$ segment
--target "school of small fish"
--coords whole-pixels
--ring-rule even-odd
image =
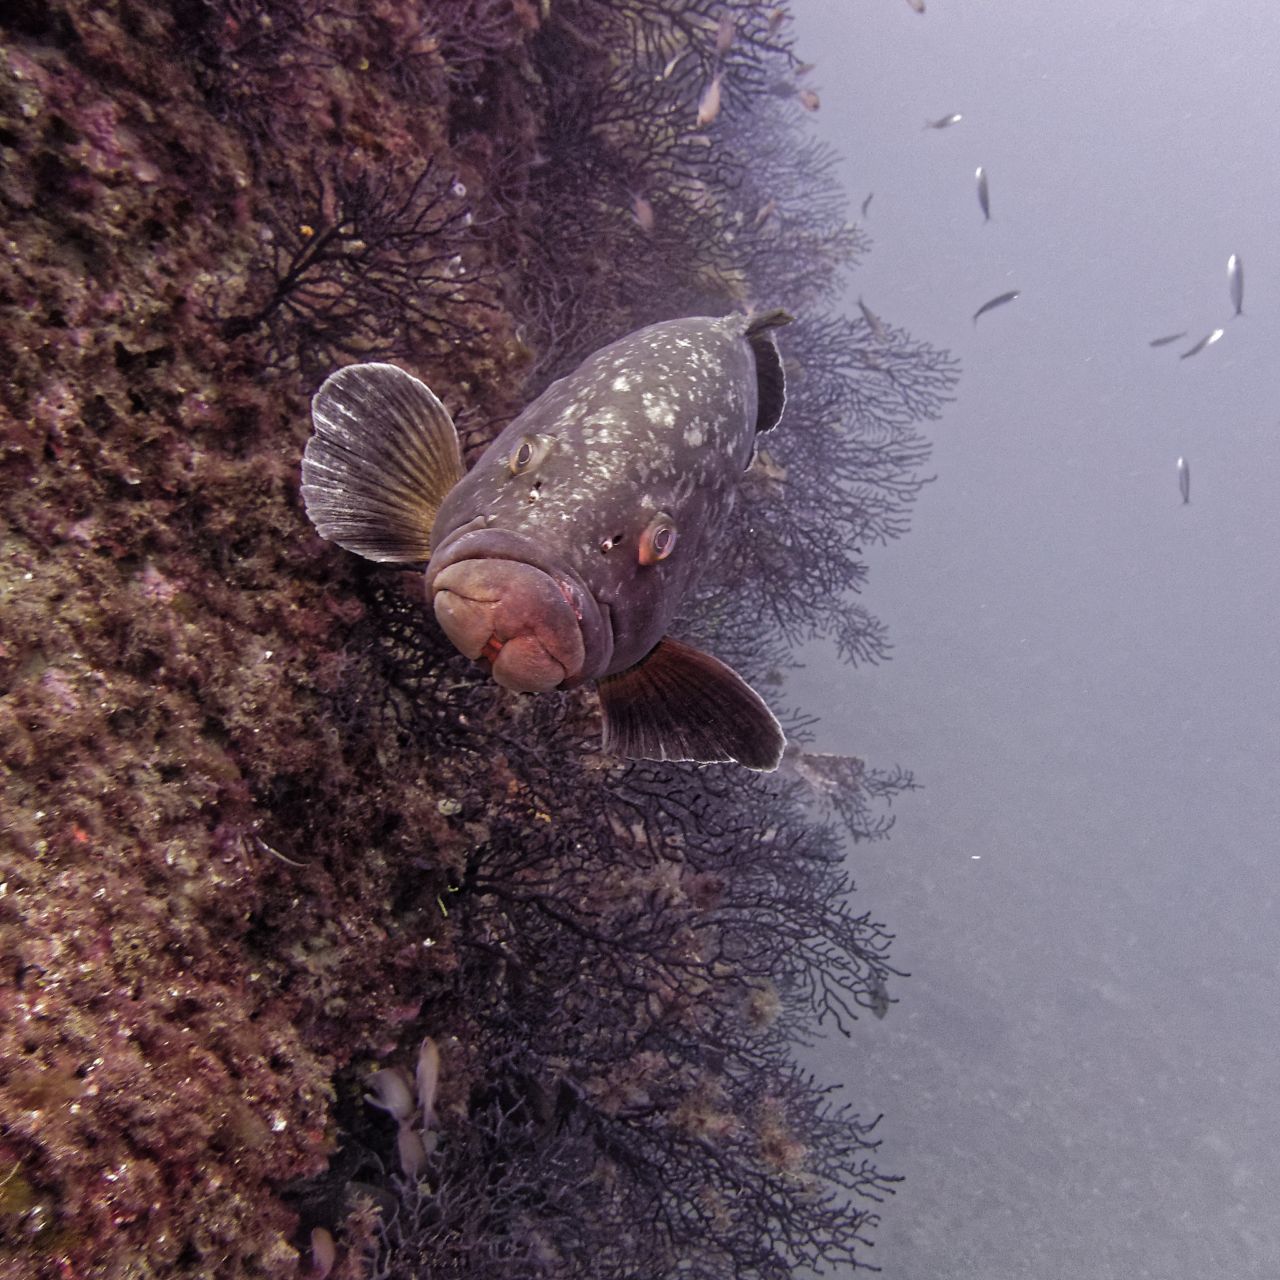
[[[705,130],[715,122],[721,113],[725,58],[739,33],[733,15],[725,11],[717,20],[704,20],[711,54],[708,71],[694,114],[693,129]],[[817,111],[821,103],[817,92],[796,83],[814,69],[814,64],[802,64],[770,90],[781,97],[792,97],[806,110]],[[1234,318],[1244,315],[1244,271],[1241,256],[1232,252],[1227,261],[1228,292]],[[984,225],[992,221],[990,175],[984,164],[973,170],[978,204]],[[858,304],[869,339],[881,348],[889,343],[889,331],[876,313],[859,297]],[[646,197],[636,192],[632,197],[631,214],[638,227],[652,234],[657,220],[653,206]],[[1221,341],[1227,330],[1217,325],[1177,354],[1181,360],[1192,359]],[[1020,289],[1008,289],[987,299],[971,315],[975,327],[980,318],[1020,298]],[[954,111],[924,121],[924,131],[950,131],[966,119],[962,112]],[[1153,350],[1182,342],[1189,334],[1184,328],[1149,340]],[[777,214],[777,204],[771,199],[758,209],[750,225],[758,229]],[[1179,488],[1185,502],[1189,503],[1189,468],[1184,458],[1178,458]],[[690,49],[675,52],[657,78],[668,80]],[[786,10],[780,7],[771,11],[767,34],[775,35],[787,18]],[[912,12],[923,15],[926,10],[925,0],[906,0]],[[870,192],[861,203],[861,217],[867,219],[873,196]],[[878,368],[877,357],[867,354],[871,367]]]
[[[1227,261],[1228,294],[1232,307],[1232,318],[1243,316],[1244,286],[1244,271],[1241,256],[1232,252]],[[1186,360],[1196,356],[1219,342],[1225,335],[1226,329],[1218,325],[1179,354],[1179,360]],[[1177,458],[1176,469],[1179,491],[1183,505],[1190,505],[1190,467],[1186,458],[1181,456]],[[1153,348],[1169,346],[1187,337],[1187,331],[1183,330],[1150,340],[1149,345]]]
[[[991,221],[991,201],[989,175],[984,165],[980,165],[975,168],[974,175],[978,204],[985,224]],[[1020,295],[1020,290],[1014,289],[1000,293],[982,304],[973,314],[972,319],[975,326],[980,317],[1017,299]],[[963,113],[953,112],[934,119],[926,120],[924,129],[939,131],[950,129],[964,120]],[[917,12],[924,12],[923,3],[918,9],[913,2],[912,7]]]
[[[1242,257],[1233,252],[1227,259],[1228,294],[1232,307],[1232,318],[1244,315],[1244,271]],[[985,167],[979,164],[975,171],[976,192],[984,224],[991,221],[989,176]],[[1193,358],[1216,344],[1225,336],[1226,330],[1217,325],[1179,354],[1181,360]],[[980,317],[1017,299],[1021,290],[1014,289],[1000,293],[981,304],[973,314],[972,321],[976,325]],[[1190,504],[1190,467],[1185,457],[1179,456],[1176,465],[1179,490],[1184,505]],[[924,129],[936,131],[949,130],[963,121],[964,117],[959,111],[924,121]],[[1173,345],[1186,338],[1188,331],[1184,329],[1148,340],[1152,349]],[[883,331],[878,320],[859,298],[858,304],[868,328],[878,340],[882,340]],[[915,13],[924,13],[925,7],[923,0],[906,0]],[[862,213],[865,219],[871,198],[869,195],[862,204]]]
[[[1244,284],[1243,264],[1239,255],[1233,253],[1229,256],[1227,264],[1228,291],[1233,310],[1233,317],[1243,316]],[[1187,359],[1196,355],[1218,342],[1225,334],[1223,327],[1216,327],[1180,354],[1180,359]],[[1169,345],[1185,337],[1188,331],[1184,330],[1173,334],[1151,340],[1149,345],[1154,348]]]

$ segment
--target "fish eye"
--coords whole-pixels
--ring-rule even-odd
[[[549,450],[552,442],[550,437],[538,435],[527,435],[520,438],[513,446],[508,456],[508,466],[512,475],[525,474],[541,462]]]
[[[638,555],[641,565],[652,565],[668,557],[675,548],[677,532],[673,519],[664,513],[659,513],[649,524],[640,538]]]
[[[509,466],[512,474],[519,474],[528,469],[534,457],[534,443],[530,438],[526,437],[519,441],[513,449],[509,457]]]

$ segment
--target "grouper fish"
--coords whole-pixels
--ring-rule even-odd
[[[302,462],[302,493],[308,516],[321,536],[371,560],[426,564],[426,585],[437,620],[458,651],[486,666],[500,686],[531,694],[595,682],[603,715],[604,750],[623,757],[707,762],[731,760],[754,770],[774,770],[786,743],[779,724],[759,695],[726,664],[667,634],[683,598],[714,555],[760,433],[774,429],[786,404],[783,367],[772,331],[791,318],[776,311],[756,316],[692,317],[649,325],[598,351],[536,398],[494,440],[464,475],[457,432],[442,402],[417,378],[389,363],[352,364],[330,375],[312,400],[313,431]]]

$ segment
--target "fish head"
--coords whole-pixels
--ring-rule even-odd
[[[665,635],[684,595],[710,559],[753,449],[758,410],[757,371],[743,316],[718,321],[699,318],[651,326],[599,351],[574,373],[552,385],[500,434],[442,503],[432,532],[427,584],[438,621],[457,648],[468,657],[489,663],[496,682],[526,693],[572,687],[626,669],[643,659]]]

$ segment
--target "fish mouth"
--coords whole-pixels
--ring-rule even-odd
[[[608,610],[597,603],[576,573],[548,557],[531,539],[503,530],[481,527],[475,522],[447,538],[432,556],[425,577],[437,619],[456,648],[468,658],[487,663],[496,682],[519,693],[574,687],[606,670],[614,646]]]

